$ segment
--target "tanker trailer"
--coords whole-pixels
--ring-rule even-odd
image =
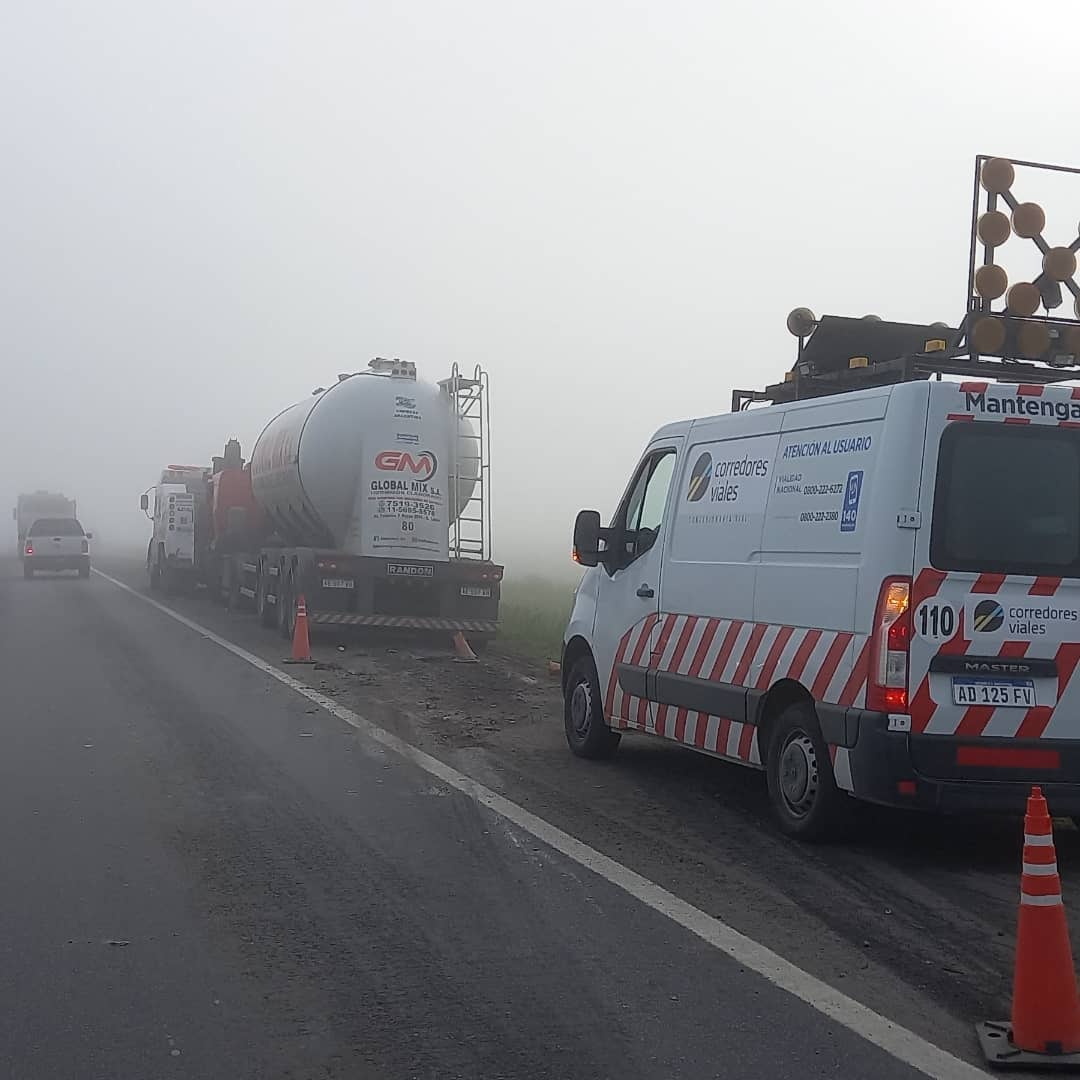
[[[366,372],[339,376],[336,384],[285,410],[267,424],[254,446],[249,467],[251,492],[270,536],[257,550],[236,558],[239,597],[252,601],[264,626],[276,625],[285,637],[293,635],[298,597],[304,596],[311,627],[354,626],[467,632],[474,643],[482,643],[496,632],[502,567],[491,562],[490,537],[487,376],[479,367],[467,378],[455,366],[450,377],[436,384],[418,380],[413,363],[376,359]]]

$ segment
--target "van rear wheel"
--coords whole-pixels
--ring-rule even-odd
[[[835,833],[842,822],[849,798],[836,787],[829,753],[812,707],[804,702],[786,706],[776,719],[769,734],[765,766],[770,801],[780,827],[787,834],[803,840],[819,840]]]
[[[618,747],[621,736],[608,727],[603,712],[603,703],[596,670],[592,657],[587,655],[578,659],[573,665],[564,690],[564,722],[566,738],[570,749],[577,756],[590,759],[599,759],[610,757]]]

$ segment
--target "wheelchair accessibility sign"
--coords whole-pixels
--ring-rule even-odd
[[[849,472],[846,483],[842,510],[840,518],[840,532],[854,532],[857,524],[857,518],[863,483],[864,474],[863,470]]]

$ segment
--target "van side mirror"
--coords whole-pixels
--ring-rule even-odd
[[[86,531],[85,536],[87,540],[91,540],[95,537],[92,531],[91,532],[87,532]]]
[[[583,566],[592,567],[602,561],[603,553],[599,550],[603,532],[599,512],[592,510],[583,510],[578,513],[575,523],[573,538],[573,559]]]
[[[140,509],[144,512],[148,511],[149,501],[147,493],[143,493],[140,498]]]

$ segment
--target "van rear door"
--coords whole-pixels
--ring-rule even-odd
[[[1070,387],[944,382],[931,385],[920,503],[921,520],[916,547],[909,671],[911,730],[916,734],[951,736],[953,740],[912,740],[913,763],[924,775],[984,776],[996,769],[1057,769],[1057,755],[1003,747],[999,740],[1080,739],[1080,680],[1073,678],[1080,655],[1080,401]]]

